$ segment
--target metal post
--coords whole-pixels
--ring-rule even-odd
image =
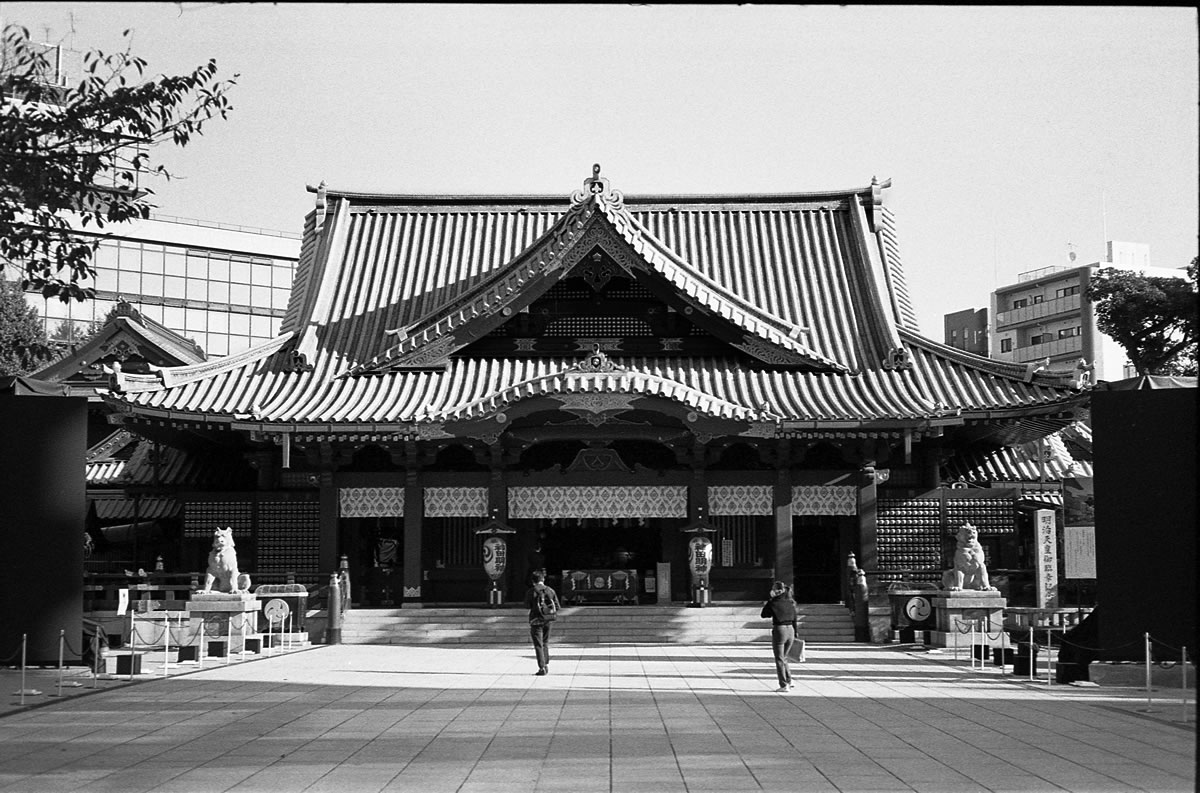
[[[1147,701],[1147,707],[1139,712],[1153,712],[1151,688],[1151,652],[1150,635],[1147,631],[1144,635],[1145,679],[1145,685]]]
[[[60,628],[59,654],[58,663],[57,691],[56,696],[62,697],[63,669],[64,648],[65,636],[65,630]]]
[[[1049,625],[1047,628],[1047,649],[1046,653],[1047,675],[1047,683],[1048,687],[1052,685],[1052,658],[1051,654],[1052,646],[1052,629]]]
[[[171,620],[169,611],[165,611],[164,628],[164,656],[163,671],[164,677],[169,676],[169,656],[170,640]]]
[[[21,706],[25,704],[26,686],[26,652],[27,634],[23,633],[22,637],[21,654],[21,679],[20,702]]]
[[[232,612],[227,617],[227,632],[226,641],[225,664],[227,666],[230,662],[232,651]]]
[[[92,634],[93,656],[92,663],[93,689],[97,688],[98,673],[97,668],[100,662],[99,651],[99,631],[98,629]]]
[[[1187,700],[1187,657],[1186,646],[1181,647],[1181,658],[1180,662],[1182,677],[1181,702],[1183,713],[1183,723],[1188,723]]]
[[[129,675],[128,679],[132,682],[133,676],[134,663],[136,655],[136,643],[137,639],[136,624],[134,613],[130,611],[130,632],[131,636],[130,649]]]
[[[204,612],[200,612],[199,639],[198,661],[197,665],[199,669],[203,669],[204,658],[206,653],[205,648],[207,617]]]
[[[241,615],[240,625],[241,629],[241,647],[240,656],[243,661],[245,659],[246,649],[246,625],[247,617],[245,611]]]
[[[342,597],[337,574],[332,574],[330,578],[327,613],[328,613],[328,622],[326,634],[326,644],[341,644],[342,625],[341,602]]]

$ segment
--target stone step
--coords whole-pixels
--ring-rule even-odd
[[[721,605],[700,609],[680,606],[576,606],[564,608],[554,628],[555,640],[576,643],[651,643],[720,644],[770,641],[770,624],[759,616],[761,604]],[[345,612],[342,631],[342,643],[353,644],[522,643],[527,637],[527,614],[523,608],[423,608],[415,609],[355,609]],[[800,609],[801,637],[812,642],[852,642],[855,636],[849,612],[842,605],[806,605]]]

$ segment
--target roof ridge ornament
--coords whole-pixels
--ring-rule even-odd
[[[592,198],[613,208],[621,208],[623,204],[623,197],[622,193],[610,187],[609,180],[600,176],[601,168],[600,163],[594,163],[592,171],[592,176],[584,180],[582,188],[574,192],[571,196],[572,208],[582,205]]]
[[[590,353],[578,364],[573,368],[575,372],[594,373],[608,373],[620,370],[613,361],[601,350],[599,345],[595,345],[594,350]]]

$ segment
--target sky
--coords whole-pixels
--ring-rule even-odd
[[[122,31],[153,74],[183,74],[214,57],[223,75],[238,74],[229,120],[216,122],[185,148],[156,151],[178,179],[151,185],[161,214],[298,232],[315,199],[305,185],[390,193],[533,194],[570,196],[599,162],[611,185],[627,195],[800,192],[852,188],[892,179],[884,198],[896,214],[899,244],[922,331],[940,341],[943,314],[987,305],[989,292],[1031,269],[1104,259],[1106,238],[1148,244],[1154,266],[1183,268],[1198,253],[1200,164],[1197,10],[1184,7],[1068,7],[880,6],[110,3],[0,2],[0,20],[26,26],[35,39],[110,52],[123,46]]]

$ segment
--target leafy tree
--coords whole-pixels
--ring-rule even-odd
[[[50,343],[62,346],[80,345],[87,341],[99,331],[102,325],[95,321],[88,323],[67,319],[61,319],[47,336]]]
[[[215,117],[225,118],[230,109],[227,94],[237,79],[218,80],[215,59],[185,75],[142,79],[147,62],[130,54],[128,38],[124,51],[107,55],[95,49],[83,56],[83,76],[75,87],[57,85],[44,48],[30,42],[27,30],[17,25],[5,25],[0,53],[0,260],[0,265],[21,271],[23,287],[65,300],[92,298],[94,289],[80,285],[94,274],[92,259],[101,238],[73,236],[72,229],[102,229],[106,223],[147,218],[153,205],[147,199],[154,192],[140,183],[142,175],[170,179],[173,174],[150,158],[150,148],[165,141],[182,148]]]
[[[1199,258],[1194,258],[1187,269],[1187,278],[1156,277],[1114,268],[1099,269],[1092,278],[1085,297],[1094,303],[1098,328],[1121,345],[1139,375],[1195,375],[1197,370],[1197,343],[1200,338],[1197,308],[1197,269]]]
[[[40,368],[52,359],[53,354],[48,345],[44,327],[37,309],[27,302],[20,284],[0,278],[0,375],[25,375]]]

